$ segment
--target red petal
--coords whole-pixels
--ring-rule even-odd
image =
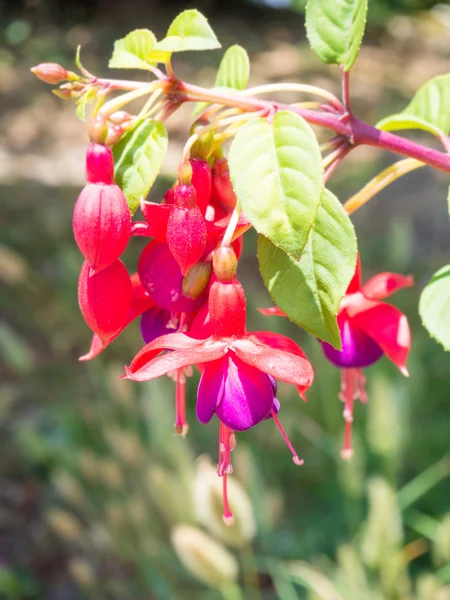
[[[362,287],[362,292],[366,298],[373,300],[378,300],[383,299],[403,288],[412,286],[414,283],[413,277],[392,273],[384,272],[376,275],[367,281]]]
[[[286,317],[286,314],[277,307],[275,305],[274,307],[266,308],[258,308],[258,311],[262,314],[268,316],[277,316]]]
[[[207,241],[207,232],[205,222],[200,209],[196,206],[186,208],[181,206],[175,206],[172,211],[168,220],[167,229],[167,240],[171,252],[180,267],[182,274],[185,275],[190,268],[200,260],[205,250]]]
[[[396,307],[388,304],[379,302],[367,310],[357,313],[352,320],[354,324],[378,343],[385,353],[399,368],[403,374],[409,375],[405,366],[410,346],[410,331],[407,319]]]
[[[359,291],[361,287],[361,265],[360,256],[358,252],[357,259],[355,268],[355,272],[351,281],[347,289],[346,294],[350,294],[355,293]]]
[[[169,204],[158,204],[141,200],[140,207],[141,205],[141,210],[149,226],[149,233],[156,240],[162,242],[167,242],[167,227],[168,221],[173,209],[173,205]]]
[[[162,336],[144,347],[133,360],[129,368],[126,368],[127,377],[135,381],[146,381],[163,375],[170,371],[194,364],[207,362],[218,359],[226,354],[228,346],[224,341],[210,339],[206,340],[197,340],[182,333],[175,333]],[[157,356],[163,349],[170,349],[174,351]]]
[[[253,366],[266,373],[271,375],[275,378],[300,387],[302,391],[308,388],[312,384],[314,373],[311,365],[304,355],[300,348],[295,344],[296,348],[294,353],[292,347],[288,350],[270,346],[263,342],[255,334],[250,334],[244,338],[234,340],[231,345],[231,349],[235,352],[238,357],[251,366]],[[268,332],[262,332],[265,336]]]

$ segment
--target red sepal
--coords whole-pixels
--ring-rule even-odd
[[[292,351],[293,346],[289,343],[289,350],[274,346],[278,344],[287,349],[288,345],[285,341],[272,339],[271,341],[274,345],[269,345],[262,341],[257,335],[249,334],[248,336],[233,341],[232,345],[232,349],[239,358],[251,366],[255,367],[264,372],[271,375],[276,379],[295,385],[300,388],[299,392],[303,393],[312,384],[314,375],[312,367],[301,350],[297,347],[295,352]],[[263,332],[263,339],[268,339],[267,332]]]
[[[286,314],[276,306],[272,306],[274,307],[264,308],[258,308],[258,311],[262,314],[268,316],[277,316],[286,317]]]
[[[80,308],[86,322],[93,332],[97,334],[104,342],[108,341],[123,328],[131,303],[132,287],[129,275],[125,267],[118,259],[110,266],[95,275],[87,262],[83,264],[79,277],[78,294]]]
[[[167,242],[167,229],[168,221],[174,207],[173,204],[159,204],[146,201],[142,199],[140,205],[144,217],[148,223],[150,235],[156,240],[162,242]]]
[[[241,336],[245,335],[246,327],[246,303],[244,291],[241,284],[236,280],[226,283],[217,281],[212,284],[209,294],[209,311],[212,324],[213,335],[217,337],[228,337]]]
[[[231,181],[229,171],[228,162],[226,158],[215,159],[212,168],[212,184],[215,192],[215,196],[219,201],[226,213],[233,211],[236,205],[237,200]]]
[[[372,300],[381,300],[391,295],[397,291],[406,287],[411,287],[414,283],[413,277],[399,274],[384,272],[376,275],[370,279],[362,286],[361,290],[365,297]]]
[[[229,345],[224,341],[211,339],[199,340],[190,337],[183,333],[175,333],[162,336],[147,345],[136,355],[131,364],[126,370],[126,377],[135,381],[144,381],[156,378],[173,370],[197,363],[203,363],[218,359],[226,354]],[[158,356],[161,351],[166,349],[173,351],[162,355]]]
[[[350,294],[355,293],[359,291],[361,287],[361,265],[360,256],[358,252],[357,256],[354,275],[347,289],[346,294]]]
[[[405,366],[411,342],[409,325],[406,316],[399,311],[396,307],[385,303],[378,302],[366,310],[357,313],[352,319],[353,324],[373,339],[382,349],[388,357],[400,370],[405,375],[409,375]]]
[[[191,158],[189,161],[192,167],[192,178],[191,182],[196,191],[196,197],[197,205],[204,216],[210,200],[212,180],[211,168],[206,160],[195,159]]]

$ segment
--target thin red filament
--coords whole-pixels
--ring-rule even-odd
[[[293,461],[295,464],[300,466],[304,464],[304,460],[299,457],[294,448],[287,435],[276,414],[274,410],[271,410],[271,415],[273,418],[284,439],[285,442],[291,452],[293,456]]]

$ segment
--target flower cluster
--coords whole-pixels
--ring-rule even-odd
[[[232,521],[227,495],[227,477],[232,473],[231,452],[237,443],[235,433],[249,429],[266,419],[273,419],[298,465],[303,463],[292,446],[278,418],[277,380],[293,384],[302,398],[313,381],[313,368],[300,347],[289,338],[268,331],[248,332],[246,326],[246,302],[244,290],[236,275],[243,237],[251,225],[239,209],[230,179],[227,160],[220,156],[208,159],[200,154],[180,164],[177,180],[158,204],[141,199],[142,221],[132,221],[126,198],[114,181],[113,155],[107,144],[107,127],[100,117],[89,126],[91,140],[86,153],[86,184],[75,205],[73,224],[75,239],[85,259],[79,279],[79,304],[86,322],[94,334],[90,350],[81,360],[93,359],[136,318],[141,316],[141,333],[146,344],[127,367],[124,377],[141,383],[168,374],[175,382],[175,429],[183,437],[188,431],[185,402],[186,377],[191,375],[193,365],[201,372],[196,409],[198,420],[206,425],[215,415],[219,421],[218,473],[223,479],[224,520]],[[378,275],[361,287],[359,260],[355,275],[341,304],[338,319],[343,345],[341,352],[323,342],[324,355],[343,370],[341,396],[345,404],[344,415],[346,426],[343,457],[351,457],[351,428],[354,398],[365,401],[364,380],[361,370],[385,354],[406,373],[405,363],[409,345],[409,331],[406,317],[393,307],[379,301],[396,290],[412,283],[410,278],[386,273]],[[152,238],[142,250],[136,274],[130,276],[120,258],[132,236]],[[284,314],[277,308],[261,311],[267,314]]]

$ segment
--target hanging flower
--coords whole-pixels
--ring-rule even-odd
[[[413,277],[390,273],[381,273],[373,277],[362,286],[361,279],[361,265],[358,257],[355,273],[340,306],[337,319],[341,334],[343,350],[339,351],[326,342],[321,342],[325,357],[335,365],[342,369],[340,398],[344,403],[345,434],[342,458],[350,458],[353,454],[351,440],[354,400],[358,399],[364,403],[368,400],[365,388],[365,378],[361,369],[369,366],[385,355],[407,376],[406,362],[410,346],[410,331],[407,319],[396,307],[380,301],[401,289],[413,285]],[[261,310],[262,314],[285,316],[277,307]]]
[[[176,333],[164,335],[150,343],[141,350],[126,370],[126,377],[135,381],[147,381],[190,365],[198,365],[202,372],[197,397],[197,416],[200,422],[208,423],[215,413],[221,423],[220,430],[218,474],[224,477],[224,496],[225,518],[231,518],[226,498],[226,475],[231,473],[230,453],[235,443],[234,431],[245,431],[271,416],[279,427],[292,452],[294,463],[303,464],[289,441],[276,415],[279,405],[275,397],[276,391],[275,378],[296,385],[301,397],[313,382],[313,370],[302,350],[291,340],[281,335],[269,332],[246,333],[246,307],[244,291],[240,283],[235,279],[229,282],[216,281],[211,286],[209,296],[209,325],[212,335],[205,339],[196,339],[184,333]],[[161,353],[164,349],[172,352]]]

